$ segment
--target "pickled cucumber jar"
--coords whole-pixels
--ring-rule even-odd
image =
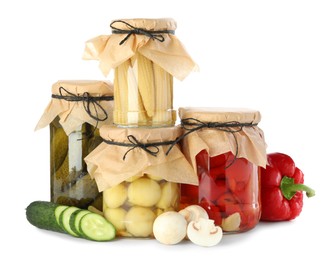
[[[82,81],[75,80],[71,81],[59,81],[52,85],[52,98],[49,104],[37,125],[36,130],[49,125],[50,133],[50,201],[64,205],[75,206],[82,208],[87,208],[91,205],[98,209],[102,209],[102,195],[99,191],[95,182],[88,173],[84,159],[102,140],[99,134],[99,128],[104,124],[112,124],[113,92],[112,84],[108,82],[88,80]]]
[[[85,158],[90,175],[96,180],[99,190],[103,192],[103,215],[116,227],[118,236],[137,237],[153,237],[153,223],[156,217],[166,211],[175,211],[179,209],[181,183],[186,183],[194,185],[198,183],[197,177],[175,141],[181,133],[181,129],[177,127],[153,128],[123,128],[105,125],[100,130],[100,134],[103,139],[102,143]]]
[[[208,213],[210,218],[214,220],[216,225],[221,226],[224,232],[243,232],[254,228],[258,223],[261,215],[260,184],[259,169],[266,166],[266,147],[262,130],[258,127],[261,117],[259,111],[243,109],[208,108],[180,108],[181,125],[184,130],[184,137],[182,141],[182,150],[192,165],[199,178],[199,186],[181,185],[181,208],[193,204],[200,204]]]
[[[174,35],[177,27],[176,22],[172,19],[126,19],[122,20],[114,20],[110,25],[112,30],[112,34],[108,36],[100,36],[90,40],[86,44],[84,59],[96,59],[100,61],[100,68],[106,77],[112,68],[114,71],[114,84],[116,100],[114,110],[114,121],[115,125],[132,127],[143,126],[154,126],[159,127],[175,125],[176,116],[176,112],[173,108],[173,77],[182,80],[197,66],[188,54],[178,38]]]

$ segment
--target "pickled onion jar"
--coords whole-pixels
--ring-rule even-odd
[[[214,220],[216,225],[221,226],[224,232],[231,232],[235,233],[247,231],[255,227],[258,223],[261,215],[260,184],[259,169],[266,166],[266,147],[263,132],[257,125],[262,117],[258,111],[245,109],[203,108],[180,108],[179,112],[181,120],[181,125],[184,130],[184,137],[181,142],[183,152],[192,165],[199,179],[199,186],[181,185],[181,208],[194,204],[200,205],[207,211],[210,218]]]
[[[100,128],[100,136],[104,139],[102,143],[85,158],[91,177],[96,181],[99,190],[103,192],[103,216],[115,226],[118,236],[127,237],[153,237],[153,222],[161,214],[168,211],[178,211],[180,200],[180,182],[197,185],[198,181],[191,166],[188,162],[175,141],[180,136],[181,130],[178,126],[155,128],[136,127],[126,128],[105,125]]]

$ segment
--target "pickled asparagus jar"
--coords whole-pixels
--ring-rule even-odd
[[[182,149],[198,176],[200,186],[182,185],[181,190],[181,208],[193,204],[200,204],[208,213],[210,218],[214,220],[216,225],[221,226],[224,232],[242,232],[252,229],[258,224],[261,214],[259,169],[266,166],[266,147],[262,130],[258,127],[261,117],[260,113],[254,110],[240,109],[208,108],[180,108],[181,125],[184,130],[184,137],[182,141]]]
[[[49,104],[37,125],[36,130],[49,125],[50,131],[50,200],[56,203],[83,208],[87,208],[91,205],[98,209],[102,209],[102,195],[99,191],[95,182],[88,173],[84,159],[96,146],[102,142],[98,129],[104,124],[112,124],[113,92],[113,88],[111,83],[102,81],[74,81],[59,81],[52,85],[52,98]]]
[[[177,26],[173,19],[127,19],[112,21],[111,25],[112,33],[110,36],[100,36],[90,40],[86,44],[84,58],[89,59],[98,59],[100,62],[100,68],[106,77],[112,68],[114,69],[114,84],[116,100],[114,110],[114,124],[121,126],[154,126],[158,127],[175,125],[176,116],[176,112],[173,108],[173,77],[182,80],[197,66],[190,57],[179,40],[174,34]]]
[[[116,227],[118,236],[137,237],[153,237],[153,223],[156,217],[166,211],[175,211],[179,210],[180,194],[180,184],[185,183],[197,185],[199,180],[175,141],[181,133],[181,129],[177,127],[153,128],[123,128],[105,125],[100,130],[100,134],[104,141],[85,158],[90,175],[96,180],[99,189],[103,194],[103,215]]]

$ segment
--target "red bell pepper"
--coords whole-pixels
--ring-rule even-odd
[[[265,169],[261,168],[261,195],[262,209],[261,220],[266,221],[286,221],[294,219],[301,213],[303,205],[303,196],[302,191],[306,192],[307,197],[311,197],[315,195],[315,191],[303,184],[304,182],[304,176],[301,170],[295,166],[293,159],[288,155],[281,153],[272,153],[267,155],[268,164]]]

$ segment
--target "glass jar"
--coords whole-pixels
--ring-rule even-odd
[[[151,128],[120,128],[113,126],[104,126],[99,130],[104,142],[100,145],[85,158],[91,176],[96,180],[99,190],[103,192],[103,215],[116,227],[118,236],[135,237],[153,237],[153,224],[156,217],[167,211],[175,211],[179,210],[180,194],[180,183],[198,184],[197,177],[175,141],[182,131],[179,127]]]
[[[112,123],[113,93],[112,85],[107,82],[93,81],[58,81],[52,87],[52,100],[42,116],[36,128],[37,129],[43,128],[49,124],[50,134],[50,201],[64,205],[75,206],[86,210],[90,205],[102,211],[102,195],[98,190],[97,185],[87,172],[87,168],[84,159],[90,152],[102,142],[98,128],[105,123]]]
[[[262,131],[257,125],[261,119],[258,111],[242,109],[206,108],[181,108],[179,112],[181,117],[181,125],[184,129],[186,135],[182,142],[182,150],[193,165],[199,180],[199,186],[181,185],[181,208],[194,204],[200,204],[208,213],[210,218],[214,220],[216,225],[221,226],[224,232],[242,232],[254,228],[259,222],[261,213],[260,182],[259,166],[266,167],[266,149]]]
[[[114,20],[110,25],[113,33],[109,36],[100,36],[87,41],[84,56],[85,59],[98,59],[100,62],[100,67],[103,73],[107,75],[113,67],[114,71],[114,84],[116,100],[114,110],[114,123],[119,126],[135,127],[140,126],[153,126],[158,127],[171,126],[175,125],[176,116],[176,112],[173,108],[173,77],[182,80],[193,70],[197,67],[184,48],[182,44],[174,34],[177,27],[176,22],[172,19],[125,19],[121,20]]]

